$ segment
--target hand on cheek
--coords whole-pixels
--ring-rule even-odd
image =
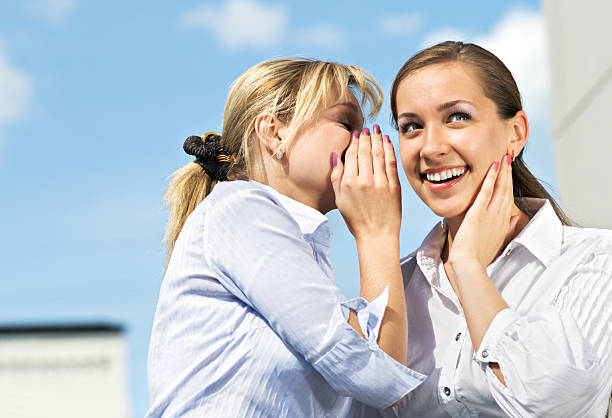
[[[514,201],[511,163],[513,158],[509,155],[505,155],[502,160],[492,163],[483,181],[482,185],[474,202],[467,212],[454,238],[449,254],[449,261],[453,264],[465,262],[476,262],[485,269],[490,264],[500,251],[503,244],[513,233],[521,217],[511,215]]]

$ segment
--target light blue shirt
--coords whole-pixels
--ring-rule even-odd
[[[379,416],[375,408],[383,409],[400,399],[422,382],[425,377],[400,364],[377,347],[376,340],[387,300],[387,291],[370,303],[361,298],[348,301],[334,284],[329,252],[332,236],[326,217],[319,212],[254,181],[221,182],[188,218],[177,240],[160,292],[149,348],[148,375],[150,406],[147,416],[257,417],[312,417]],[[347,323],[350,307],[357,312],[364,339]]]

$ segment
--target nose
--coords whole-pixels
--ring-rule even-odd
[[[437,160],[446,156],[450,153],[451,149],[448,139],[443,129],[433,124],[428,124],[430,125],[425,127],[422,137],[424,141],[420,154],[421,158],[427,160]]]

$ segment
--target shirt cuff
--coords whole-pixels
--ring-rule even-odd
[[[378,350],[378,346],[377,342],[381,324],[388,301],[389,293],[389,286],[386,286],[379,296],[370,302],[361,297],[348,300],[341,303],[342,313],[347,321],[351,309],[357,313],[358,323],[363,334],[367,339],[370,350]]]
[[[504,335],[508,327],[518,319],[518,314],[508,307],[497,314],[489,326],[483,338],[479,348],[474,354],[474,360],[484,363],[498,362],[496,349]]]
[[[427,377],[403,365],[381,350],[372,350],[349,324],[345,323],[345,331],[342,339],[332,349],[312,365],[334,389],[342,396],[352,397],[361,402],[378,409],[385,409],[400,400],[424,381]]]
[[[383,410],[401,399],[425,380],[425,376],[401,364],[378,347],[377,340],[382,320],[388,301],[389,291],[387,286],[376,299],[369,303],[363,298],[356,298],[339,303],[334,313],[336,325],[335,329],[336,343],[330,350],[312,365],[334,389],[342,396],[352,397],[365,404]],[[367,342],[355,331],[347,321],[351,309],[357,313],[360,328],[367,339]]]

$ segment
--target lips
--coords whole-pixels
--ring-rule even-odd
[[[450,166],[434,169],[428,169],[421,173],[421,178],[431,191],[440,191],[447,190],[453,187],[462,180],[467,172],[469,171],[467,166]]]

